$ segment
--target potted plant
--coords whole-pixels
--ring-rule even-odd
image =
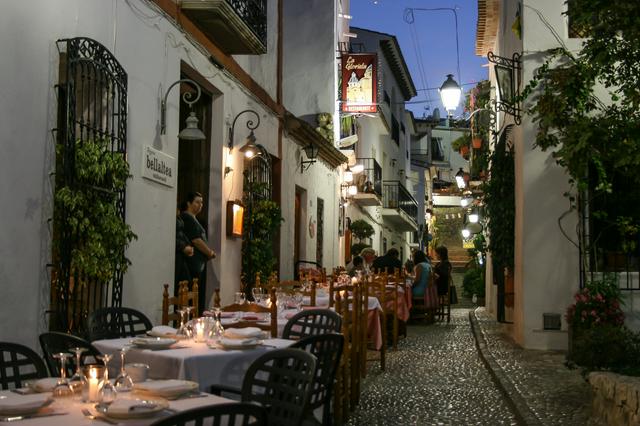
[[[362,242],[363,240],[371,237],[375,232],[373,228],[366,220],[362,219],[358,219],[350,223],[349,228],[353,235],[358,239],[358,243],[352,245],[351,250],[352,255],[358,255],[362,249],[369,246],[369,245]]]
[[[117,273],[125,273],[131,262],[125,255],[125,250],[133,239],[137,239],[136,235],[125,222],[117,206],[119,197],[126,184],[126,180],[130,177],[128,164],[124,153],[111,151],[109,139],[77,141],[75,148],[75,181],[57,186],[54,198],[54,218],[58,232],[62,231],[68,233],[67,238],[53,237],[55,256],[60,256],[65,249],[70,256],[70,277],[78,277],[80,286],[90,282],[105,283],[111,281]],[[62,145],[57,145],[58,155],[61,155]],[[71,247],[67,246],[65,241],[72,241]]]
[[[474,136],[472,139],[472,147],[475,149],[480,149],[482,146],[482,142],[483,142],[482,138],[478,136]]]
[[[464,134],[451,142],[451,146],[453,150],[458,151],[466,160],[468,157],[471,144],[471,137],[470,133],[464,133]]]

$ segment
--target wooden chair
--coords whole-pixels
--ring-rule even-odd
[[[181,317],[178,311],[182,308],[182,295],[185,290],[184,288],[188,281],[183,281],[179,283],[178,296],[169,296],[169,284],[164,284],[162,308],[162,325],[169,325],[170,320],[175,328],[180,323]]]
[[[343,356],[338,370],[335,401],[337,418],[342,421],[346,420],[349,411],[354,409],[359,401],[361,370],[366,352],[363,353],[363,334],[366,335],[366,321],[362,322],[362,295],[360,286],[356,285],[339,286],[339,292],[336,288],[336,302],[335,306],[336,312],[340,313],[343,319],[342,324],[342,333],[344,337]]]
[[[386,370],[386,351],[388,342],[387,315],[387,291],[386,287],[387,279],[387,274],[381,274],[373,277],[370,281],[366,281],[361,284],[367,288],[367,300],[369,296],[377,298],[383,310],[380,314],[381,328],[382,338],[383,342],[381,347],[379,360],[382,372]],[[366,333],[363,337],[365,340],[365,350],[368,345],[368,340]],[[366,367],[363,371],[363,377],[366,377]],[[366,361],[373,361],[378,359],[370,359],[367,357]],[[397,298],[396,300],[396,310],[397,308]],[[393,306],[390,310],[388,311],[393,311]]]
[[[287,339],[299,339],[311,336],[332,333],[338,333],[341,331],[342,319],[338,313],[329,309],[306,309],[299,312],[289,319],[283,330],[282,338]]]
[[[275,289],[270,289],[270,305],[269,307],[254,303],[247,302],[242,304],[233,304],[222,307],[220,303],[219,289],[215,289],[214,304],[215,307],[219,307],[224,312],[238,312],[270,315],[270,321],[267,323],[255,321],[240,320],[239,322],[233,324],[233,328],[256,327],[266,331],[269,331],[272,337],[276,338],[278,333],[277,312],[277,302]]]
[[[151,426],[184,426],[188,424],[202,425],[205,424],[220,425],[267,426],[267,411],[262,407],[255,404],[244,402],[235,402],[204,406],[180,412],[158,420],[151,424]]]
[[[190,290],[188,281],[182,293],[182,306],[189,306],[193,308],[191,312],[191,318],[198,318],[199,316],[198,304],[199,300],[199,280],[195,277],[192,282],[191,288]]]
[[[313,412],[321,407],[323,409],[322,420],[322,425],[332,425],[331,400],[333,395],[333,391],[336,373],[339,367],[344,343],[344,337],[340,334],[332,333],[309,336],[304,338],[294,343],[290,348],[299,348],[315,356],[317,366],[315,380],[311,392],[307,413],[305,417],[313,424],[317,423]]]
[[[59,377],[60,373],[60,363],[52,355],[63,352],[72,352],[72,349],[78,347],[86,349],[81,358],[81,363],[85,365],[87,356],[93,359],[89,363],[97,363],[97,357],[101,355],[100,351],[87,341],[79,337],[70,334],[58,332],[46,332],[39,335],[39,341],[44,354],[44,358],[50,373],[54,377]],[[66,369],[67,377],[71,377],[74,371],[72,363],[68,363]]]
[[[48,376],[47,368],[41,357],[34,351],[28,347],[19,344],[8,342],[0,342],[0,385],[3,390],[23,387],[28,380],[43,378]]]
[[[144,334],[152,328],[151,321],[141,312],[134,309],[122,307],[109,307],[97,309],[89,315],[87,328],[88,332],[88,337],[90,341],[105,339],[110,339],[126,337],[133,337]]]

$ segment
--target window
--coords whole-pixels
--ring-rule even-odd
[[[400,141],[399,134],[399,124],[397,120],[393,114],[392,117],[392,131],[391,136],[392,140],[397,144],[395,145],[399,145],[399,139]]]

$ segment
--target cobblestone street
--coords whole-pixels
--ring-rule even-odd
[[[564,354],[560,352],[523,350],[505,336],[502,325],[492,320],[483,308],[475,309],[467,299],[461,298],[460,303],[452,311],[451,324],[439,323],[432,325],[413,324],[408,327],[408,338],[401,340],[398,351],[388,352],[387,370],[383,375],[377,363],[370,363],[367,377],[364,382],[360,404],[349,420],[350,425],[597,425],[590,418],[590,388],[577,370],[570,370],[564,366]],[[476,337],[480,348],[476,347]]]

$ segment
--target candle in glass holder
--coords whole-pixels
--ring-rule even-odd
[[[204,334],[205,328],[205,324],[203,320],[202,319],[198,319],[195,324],[195,341],[198,342],[204,342],[205,340],[205,332]]]
[[[87,399],[91,402],[95,402],[99,400],[99,389],[98,368],[91,368],[89,371],[89,379],[87,380],[88,384],[88,394]]]

